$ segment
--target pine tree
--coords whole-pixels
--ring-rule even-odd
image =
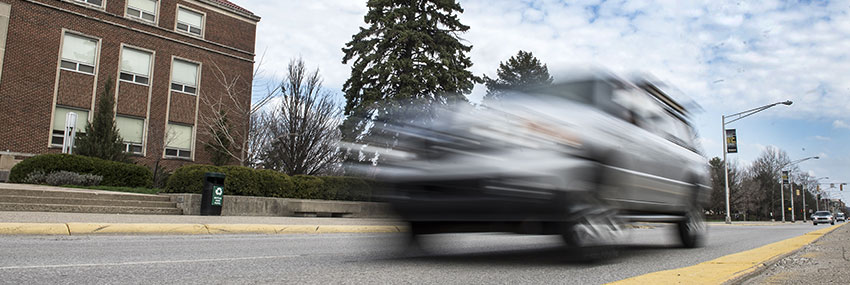
[[[125,148],[123,141],[119,134],[115,123],[113,110],[114,106],[111,79],[108,79],[103,91],[100,96],[95,114],[92,122],[87,123],[84,134],[81,134],[77,140],[75,150],[77,154],[115,161],[128,162],[129,160],[128,155],[124,152]]]
[[[553,80],[549,73],[546,65],[541,63],[540,60],[533,56],[531,52],[527,52],[520,50],[517,55],[509,58],[507,62],[500,62],[497,72],[497,78],[495,79],[484,76],[484,81],[487,88],[487,92],[485,96],[485,100],[489,100],[498,99],[508,91],[515,90],[521,90],[541,85],[549,85]]]
[[[462,44],[459,34],[467,31],[469,27],[460,23],[457,15],[464,11],[455,0],[368,0],[367,5],[369,10],[363,19],[368,26],[361,29],[343,49],[344,55],[343,64],[353,61],[351,76],[344,84],[343,90],[346,101],[344,113],[348,116],[342,127],[345,140],[353,140],[365,131],[367,124],[365,118],[383,117],[390,110],[400,105],[418,106],[422,103],[426,106],[466,101],[465,95],[470,93],[475,83],[481,80],[467,70],[473,65],[467,54],[473,46]]]

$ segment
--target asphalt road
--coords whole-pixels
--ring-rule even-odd
[[[208,284],[231,283],[307,283],[311,284],[368,283],[447,283],[451,284],[488,283],[544,283],[595,284],[609,282],[656,271],[687,266],[785,239],[817,229],[810,224],[788,224],[767,226],[711,225],[707,247],[696,249],[680,249],[672,234],[672,228],[634,229],[617,258],[595,263],[579,261],[572,250],[563,248],[558,236],[525,236],[502,234],[458,234],[433,236],[426,240],[429,254],[399,254],[403,243],[401,234],[328,234],[171,236],[0,236],[0,283],[23,284],[203,283]]]

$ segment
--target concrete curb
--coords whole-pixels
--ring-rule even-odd
[[[804,246],[812,243],[824,235],[847,223],[812,231],[802,235],[770,244],[754,249],[728,255],[692,266],[650,273],[610,283],[608,284],[721,284],[743,279],[757,272],[765,266],[799,250]]]
[[[173,224],[129,223],[0,223],[0,235],[81,235],[114,234],[175,234],[179,235],[186,234],[311,234],[338,233],[386,233],[405,232],[408,228],[401,226],[391,226],[369,225],[358,226],[348,225],[280,225],[258,224]]]

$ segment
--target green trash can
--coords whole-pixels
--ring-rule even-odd
[[[200,212],[201,216],[209,216],[211,215],[220,216],[223,204],[223,195],[224,191],[225,173],[209,172],[204,174],[204,180]]]

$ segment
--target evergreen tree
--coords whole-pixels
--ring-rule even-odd
[[[464,11],[455,0],[368,0],[367,5],[369,10],[363,19],[368,26],[361,29],[343,49],[344,55],[343,64],[353,61],[351,76],[344,84],[343,90],[346,101],[344,113],[348,116],[342,127],[345,140],[353,140],[365,131],[368,124],[366,120],[385,116],[389,110],[399,106],[426,106],[466,101],[465,95],[470,93],[475,83],[481,80],[467,70],[473,65],[467,54],[473,47],[462,43],[459,34],[467,31],[469,27],[460,23],[457,15]]]
[[[205,148],[210,155],[210,159],[213,165],[220,166],[228,164],[231,158],[231,156],[228,150],[231,144],[231,142],[226,131],[229,127],[226,111],[220,109],[219,114],[216,118],[215,127],[211,129],[210,138],[209,142],[205,144]]]
[[[490,78],[485,75],[484,80],[487,90],[485,100],[499,99],[506,91],[517,90],[522,90],[531,87],[550,84],[553,80],[549,73],[546,65],[541,63],[540,60],[533,56],[531,52],[527,52],[520,50],[517,55],[509,58],[507,62],[500,62],[497,72],[497,79]]]
[[[120,136],[114,120],[114,114],[113,110],[114,106],[112,86],[112,80],[108,79],[103,91],[99,97],[97,108],[92,121],[86,124],[85,133],[80,135],[76,142],[76,146],[75,150],[77,154],[115,161],[128,162],[129,158],[125,151],[123,140]]]

